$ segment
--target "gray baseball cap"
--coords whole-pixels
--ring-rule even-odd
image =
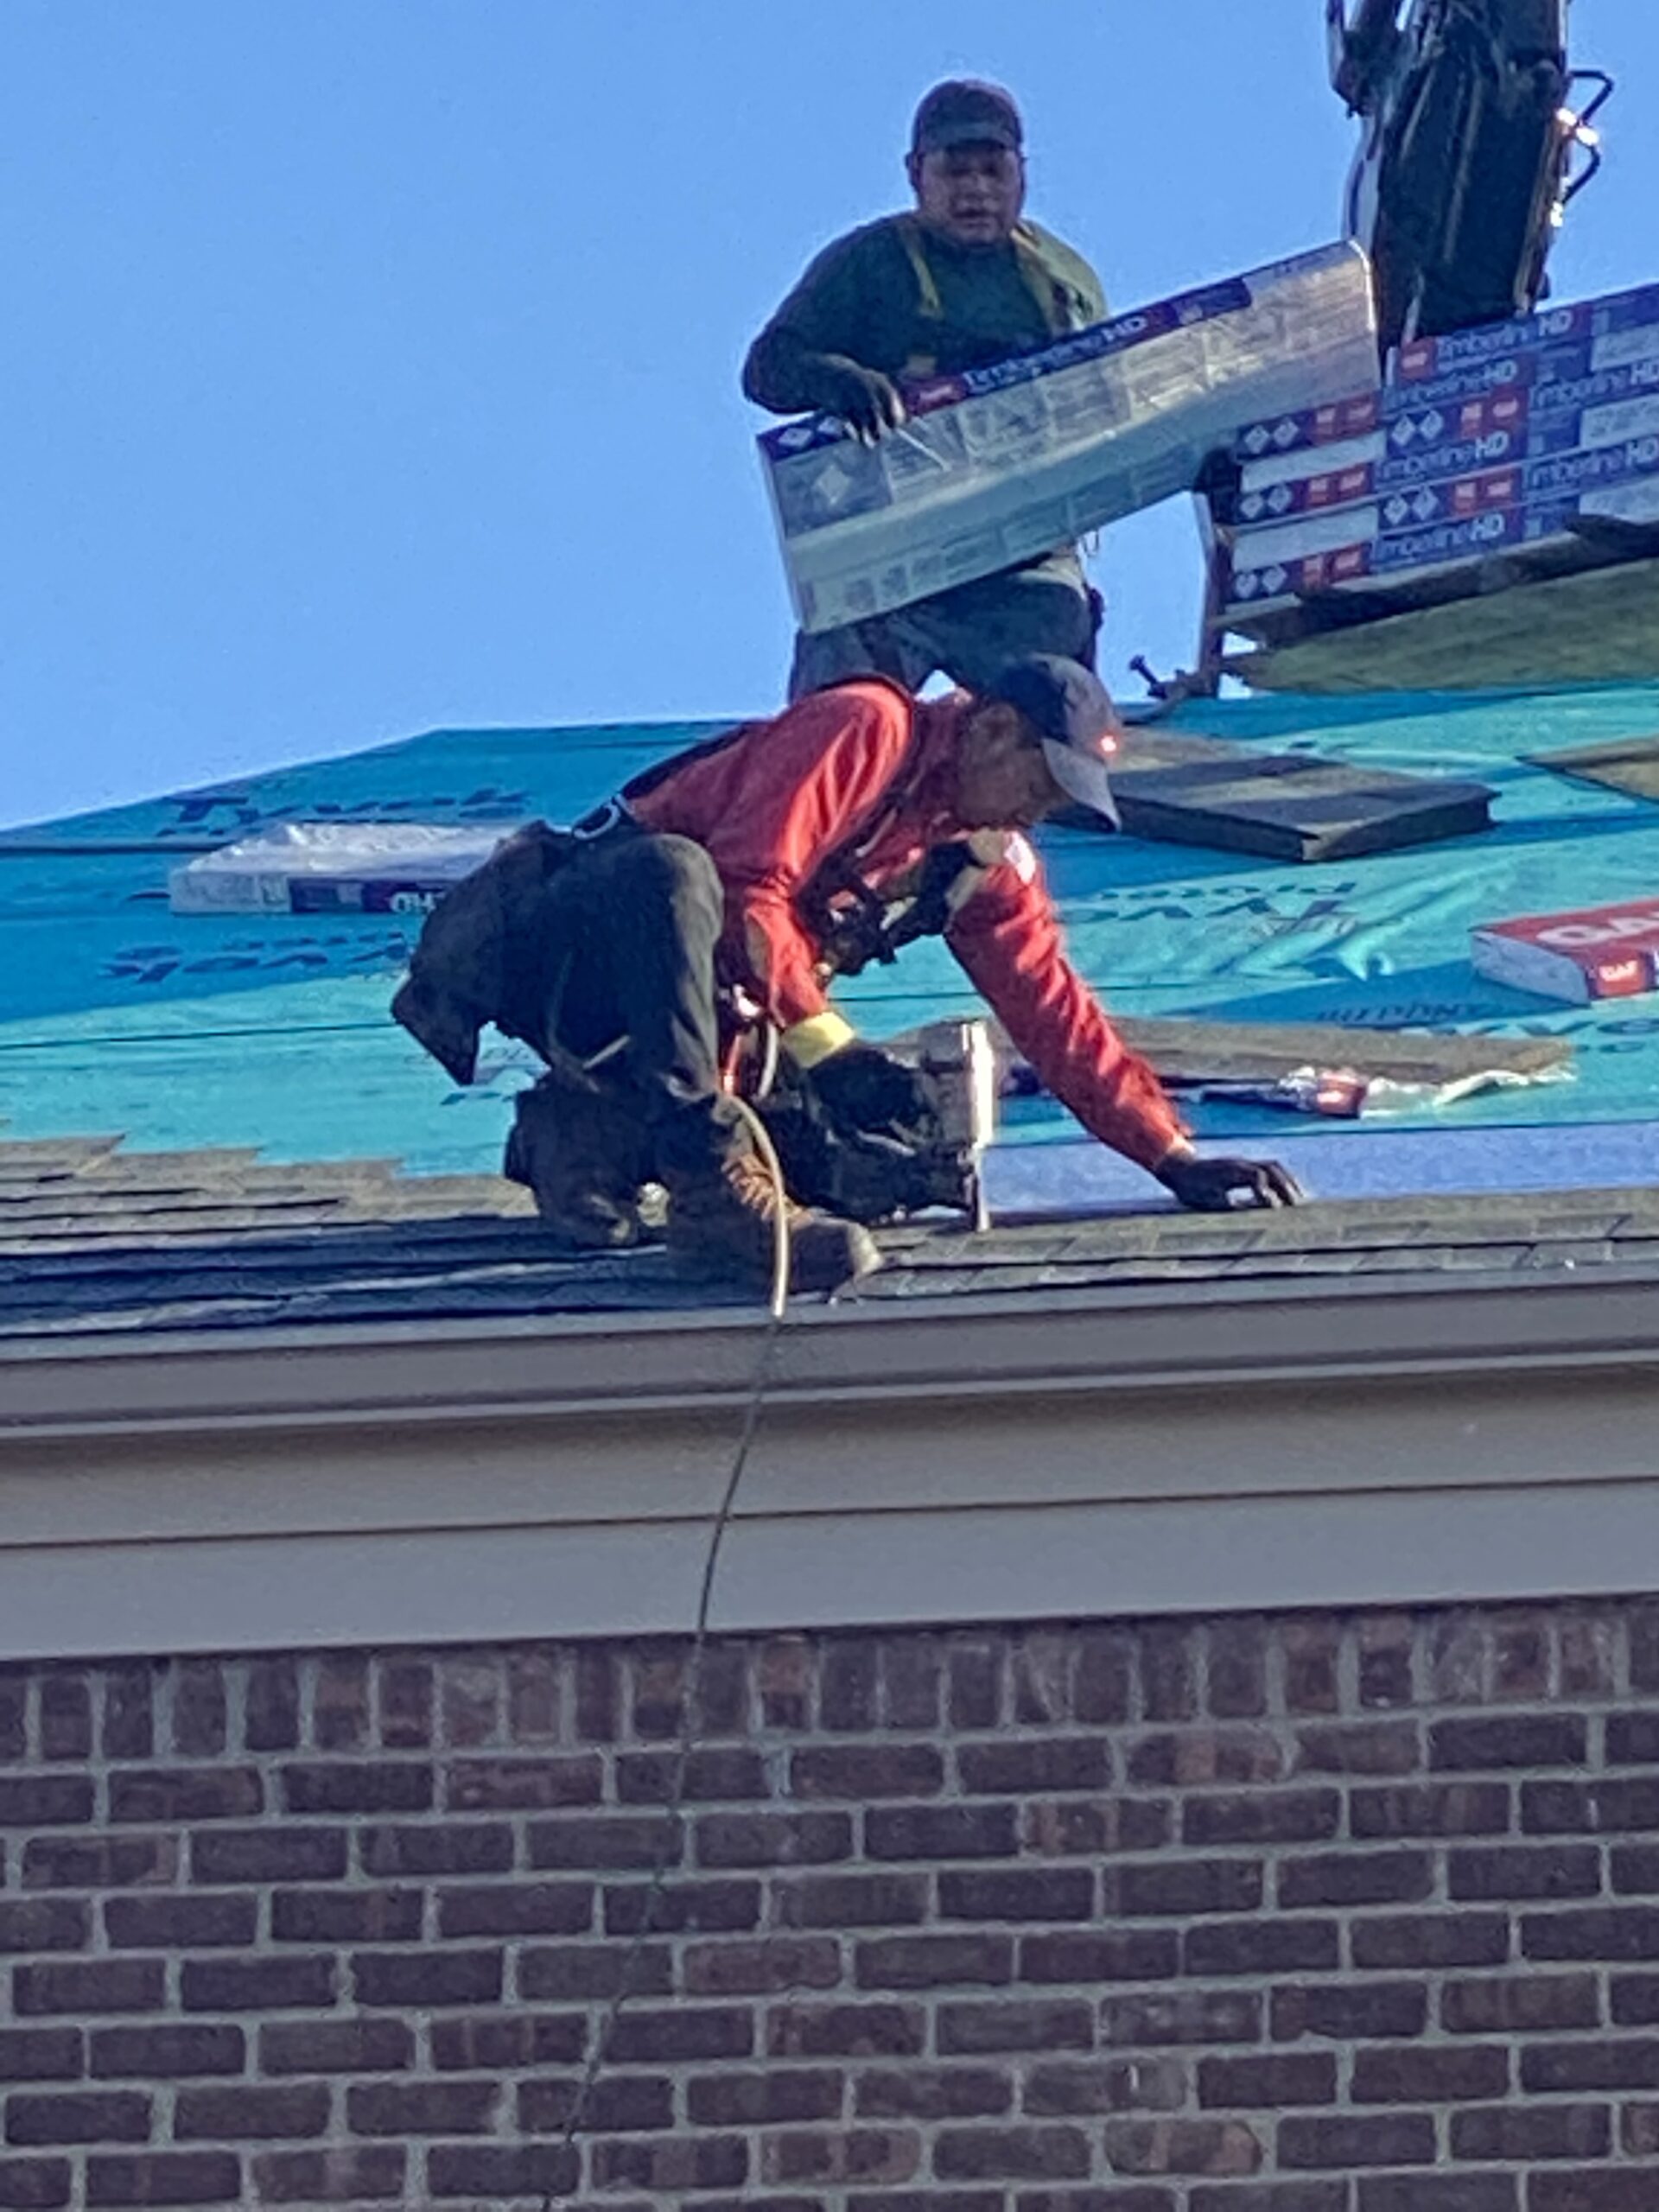
[[[1023,148],[1023,128],[1020,112],[1010,93],[998,86],[980,80],[947,80],[934,86],[924,98],[916,111],[912,135],[912,153],[916,156],[969,143],[992,143],[1019,153]]]

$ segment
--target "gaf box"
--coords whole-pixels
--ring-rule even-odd
[[[1478,971],[1491,979],[1553,999],[1578,1002],[1641,995],[1659,989],[1659,897],[1596,909],[1525,918],[1477,927],[1471,933],[1471,962]]]
[[[1247,414],[1295,412],[1357,388],[1371,371],[1376,343],[1369,266],[1360,249],[1345,243],[1099,326],[1014,361],[906,388],[911,419],[868,449],[836,418],[820,416],[769,432],[760,441],[798,618],[814,632],[867,618],[1030,559],[1115,519],[1190,488],[1206,457]]]

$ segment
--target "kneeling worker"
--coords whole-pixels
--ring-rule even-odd
[[[542,1052],[553,1073],[520,1099],[508,1169],[534,1187],[543,1216],[580,1245],[602,1248],[632,1241],[642,1184],[667,1186],[671,1247],[761,1281],[772,1264],[776,1198],[746,1117],[721,1080],[732,1041],[770,1021],[789,1058],[829,1107],[874,1105],[877,1119],[901,1127],[913,1103],[912,1071],[856,1037],[825,995],[846,925],[925,892],[936,901],[932,923],[1045,1084],[1097,1137],[1147,1169],[1188,1207],[1294,1204],[1300,1194],[1283,1169],[1244,1160],[1199,1158],[1152,1068],[1125,1047],[1069,959],[1027,830],[1060,806],[1081,804],[1116,826],[1107,769],[1116,717],[1099,679],[1078,663],[1038,655],[1012,664],[981,691],[923,702],[881,678],[855,680],[810,696],[772,720],[745,725],[646,772],[567,838],[540,830],[552,858],[543,867],[524,831],[430,918],[394,1012],[460,1081],[471,1079],[480,1028],[486,1020]],[[795,1287],[831,1287],[876,1263],[873,1242],[856,1224],[791,1208]]]

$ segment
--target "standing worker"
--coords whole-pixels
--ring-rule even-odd
[[[868,443],[900,429],[906,416],[899,379],[954,374],[1001,360],[1104,319],[1108,309],[1098,277],[1080,255],[1022,216],[1026,184],[1022,121],[1011,95],[993,85],[965,80],[937,85],[915,113],[907,170],[916,208],[868,225],[833,242],[820,253],[750,348],[742,382],[748,398],[777,414],[818,410],[841,417]],[[956,587],[880,616],[796,639],[790,698],[863,674],[882,674],[916,691],[938,671],[973,690],[1010,659],[1037,652],[1093,664],[1101,602],[1087,583],[1077,547],[1066,544],[1009,570]]]
[[[1028,830],[1060,805],[1084,804],[1116,828],[1107,766],[1116,721],[1099,678],[1078,664],[1037,655],[1008,664],[982,692],[923,702],[885,679],[856,680],[810,696],[774,719],[741,727],[646,772],[563,840],[523,831],[429,918],[393,1011],[459,1082],[471,1081],[480,1026],[491,1020],[550,1061],[550,1075],[518,1099],[507,1168],[533,1189],[543,1217],[575,1243],[599,1249],[635,1241],[641,1185],[659,1180],[669,1192],[668,1243],[694,1260],[763,1282],[771,1266],[778,1195],[745,1116],[721,1079],[732,1040],[768,1021],[830,1119],[901,1130],[925,1110],[912,1070],[856,1036],[826,994],[838,941],[858,930],[893,932],[904,899],[931,899],[930,918],[1039,1077],[1093,1135],[1142,1166],[1188,1207],[1294,1204],[1297,1188],[1277,1166],[1198,1155],[1152,1068],[1125,1047],[1067,956]],[[831,1288],[876,1263],[874,1245],[855,1224],[790,1207],[795,1287]]]

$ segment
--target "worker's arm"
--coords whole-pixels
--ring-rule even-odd
[[[750,348],[743,371],[743,390],[753,402],[779,414],[819,410],[839,416],[868,435],[903,421],[904,409],[890,372],[896,364],[870,359],[882,294],[881,242],[863,231],[836,241],[817,256]]]
[[[1058,924],[1036,855],[1024,838],[1015,838],[1011,856],[992,869],[949,925],[951,950],[1044,1084],[1096,1137],[1151,1172],[1186,1144],[1183,1123],[1153,1068],[1122,1042],[1093,993],[1066,957]]]
[[[831,1011],[817,969],[820,949],[803,926],[796,898],[825,858],[878,814],[912,739],[912,706],[897,689],[880,682],[858,682],[811,694],[743,741],[753,749],[741,801],[702,837],[727,888],[728,925],[735,925],[753,990],[805,1063],[848,1041],[851,1028]]]

